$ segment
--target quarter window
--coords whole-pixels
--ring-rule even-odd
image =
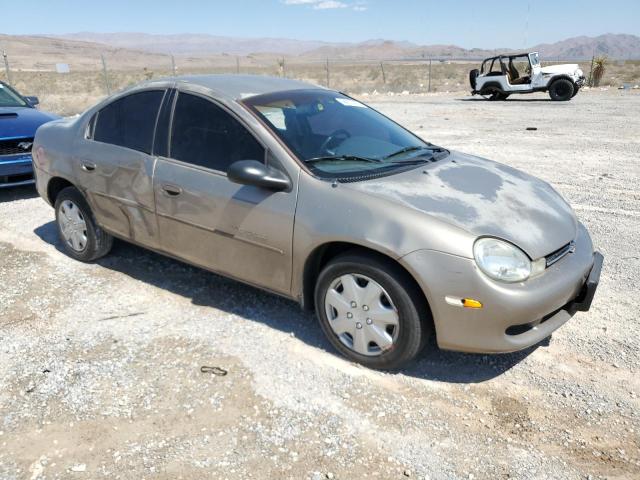
[[[210,101],[195,95],[180,93],[175,107],[172,131],[170,156],[175,159],[219,171],[225,172],[232,163],[238,160],[256,160],[264,162],[265,150],[241,123],[221,108]]]
[[[100,110],[94,127],[93,136],[94,140],[101,142],[120,146],[150,154],[153,140],[153,136],[158,112],[165,91],[154,90],[141,92],[132,94],[115,101]]]

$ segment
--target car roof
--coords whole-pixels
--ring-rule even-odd
[[[155,79],[140,86],[150,85],[168,82],[174,82],[178,84],[182,84],[195,85],[207,88],[215,92],[219,96],[224,97],[230,100],[239,100],[259,95],[278,92],[282,91],[308,89],[324,89],[324,87],[301,81],[278,77],[255,75],[225,74],[211,74],[207,75],[193,75],[179,76],[162,79]]]

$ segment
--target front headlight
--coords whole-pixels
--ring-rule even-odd
[[[474,254],[475,260],[480,270],[492,279],[509,283],[525,281],[532,274],[532,265],[530,260],[524,252],[512,244],[505,241],[494,238],[485,237],[477,240],[474,245]]]

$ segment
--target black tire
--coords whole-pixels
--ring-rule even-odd
[[[575,97],[578,93],[580,89],[580,87],[578,87],[578,86],[574,84],[574,91],[571,98]]]
[[[569,80],[565,78],[561,78],[554,81],[549,87],[549,94],[550,98],[554,101],[568,101],[573,97],[574,93],[574,84]]]
[[[106,255],[111,250],[113,242],[113,237],[97,225],[95,218],[86,200],[79,190],[74,187],[67,187],[57,195],[54,207],[55,208],[56,224],[59,237],[65,251],[70,257],[83,262],[91,262]],[[74,249],[65,239],[61,231],[60,214],[61,205],[67,200],[71,201],[77,207],[86,226],[86,244],[81,251]]]
[[[499,92],[495,91],[497,92],[492,93],[490,97],[489,96],[489,100],[494,101],[502,101],[506,100],[509,96],[509,94],[507,94]]]
[[[340,255],[329,262],[319,275],[315,290],[315,303],[316,311],[322,330],[335,348],[344,356],[370,368],[386,370],[399,368],[411,361],[420,353],[431,333],[433,324],[430,310],[423,296],[413,281],[405,271],[391,261],[372,255],[355,252]],[[332,283],[344,274],[364,275],[378,283],[390,297],[397,310],[399,331],[392,347],[376,356],[369,356],[357,353],[342,342],[330,325],[325,308],[325,297]]]

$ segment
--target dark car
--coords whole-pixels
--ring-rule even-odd
[[[35,132],[40,125],[59,118],[58,116],[40,111],[35,108],[39,103],[37,97],[24,97],[4,82],[0,82],[0,188],[5,187],[29,184],[34,182],[31,152]]]

